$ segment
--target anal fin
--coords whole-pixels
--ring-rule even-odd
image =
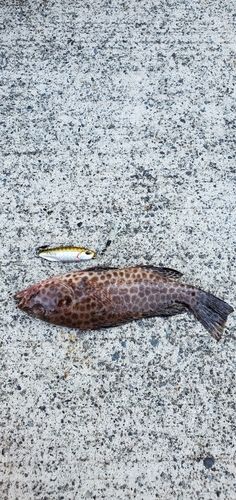
[[[168,317],[180,314],[182,314],[188,311],[188,307],[184,305],[179,303],[176,303],[166,307],[165,308],[149,312],[147,315],[143,315],[142,317],[152,317],[156,316],[161,317]]]

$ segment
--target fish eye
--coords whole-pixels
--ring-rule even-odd
[[[88,250],[84,253],[87,255],[90,255],[92,252]]]
[[[38,303],[37,303],[33,306],[32,311],[33,313],[39,315],[44,315],[45,313],[45,309],[42,304]]]

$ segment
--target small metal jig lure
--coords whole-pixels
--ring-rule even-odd
[[[86,248],[82,248],[78,247],[70,246],[50,248],[46,247],[42,247],[38,248],[37,253],[38,256],[49,261],[58,262],[77,262],[81,260],[88,260],[96,258],[97,255],[95,251],[90,250]]]

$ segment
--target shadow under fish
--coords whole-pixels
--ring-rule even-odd
[[[184,313],[189,309],[209,333],[218,341],[222,335],[228,315],[233,312],[233,308],[225,302],[213,295],[191,285],[180,283],[176,280],[182,276],[180,272],[167,268],[141,265],[139,266],[121,269],[102,267],[95,267],[80,271],[71,272],[62,276],[52,277],[16,294],[14,298],[18,301],[18,307],[25,312],[52,324],[85,330],[91,330],[117,326],[138,319],[155,316],[166,317]]]

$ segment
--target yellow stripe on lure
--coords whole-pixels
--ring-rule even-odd
[[[95,251],[90,250],[86,248],[75,247],[71,246],[67,246],[65,247],[55,247],[57,248],[40,247],[38,250],[38,256],[45,259],[49,261],[58,262],[77,262],[81,260],[88,260],[96,258],[97,255]]]

